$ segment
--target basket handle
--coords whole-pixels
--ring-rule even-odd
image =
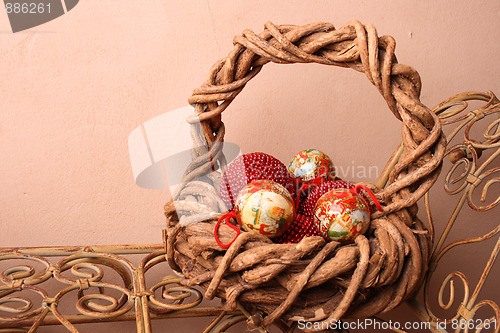
[[[437,178],[445,151],[446,143],[438,117],[420,102],[421,81],[418,72],[409,66],[398,63],[395,54],[395,40],[389,36],[378,36],[375,28],[369,24],[364,25],[357,21],[353,21],[338,29],[329,23],[317,22],[302,26],[284,25],[277,26],[270,22],[266,22],[264,31],[258,35],[248,29],[234,39],[234,47],[226,57],[218,61],[210,70],[207,81],[199,88],[194,90],[188,101],[194,105],[205,137],[209,145],[223,138],[224,128],[221,118],[222,113],[243,89],[248,82],[258,74],[264,65],[270,62],[287,64],[296,63],[316,63],[350,68],[365,73],[368,79],[378,90],[397,119],[402,120],[402,143],[405,150],[389,176],[388,183],[384,189],[373,189],[378,200],[387,203],[383,212],[377,212],[375,217],[413,205],[430,188]]]

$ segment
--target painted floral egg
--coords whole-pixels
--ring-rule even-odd
[[[300,152],[293,157],[288,167],[288,170],[292,178],[298,178],[304,182],[307,182],[318,178],[319,177],[323,178],[325,181],[334,179],[335,173],[333,162],[326,154],[316,149],[309,149]]]
[[[251,182],[241,189],[235,202],[235,212],[238,220],[243,230],[258,232],[271,238],[280,236],[285,232],[293,220],[295,215],[293,199],[287,189],[278,183],[268,180],[257,180]]]
[[[368,230],[370,222],[370,216],[369,203],[353,189],[339,188],[330,191],[322,195],[317,202],[314,209],[314,222],[320,233],[326,240],[332,240],[346,243],[353,241],[355,237],[366,232]]]

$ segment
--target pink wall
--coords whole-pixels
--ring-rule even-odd
[[[353,19],[376,25],[379,35],[387,34],[396,37],[398,61],[413,66],[421,73],[423,84],[422,101],[430,107],[456,93],[472,90],[500,92],[500,46],[499,1],[361,1],[198,1],[128,0],[112,1],[82,0],[73,10],[58,19],[24,32],[12,34],[4,11],[0,10],[0,90],[1,94],[0,131],[0,208],[0,247],[24,246],[142,243],[160,243],[164,220],[162,208],[168,197],[167,190],[145,190],[135,185],[130,166],[127,139],[132,130],[146,121],[169,110],[186,105],[191,91],[201,85],[211,65],[231,50],[233,36],[248,28],[260,33],[265,22],[269,20],[277,24],[303,24],[315,21],[328,21],[339,27]],[[351,70],[312,65],[281,66],[268,65],[245,89],[224,116],[227,129],[226,140],[238,143],[244,152],[265,151],[287,162],[297,151],[314,146],[326,151],[337,165],[342,167],[375,165],[381,169],[400,139],[400,124],[391,114],[376,90],[363,75]],[[375,176],[361,180],[375,181]]]

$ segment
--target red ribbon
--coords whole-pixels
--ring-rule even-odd
[[[225,249],[230,247],[240,234],[240,228],[237,226],[230,223],[230,219],[233,218],[237,219],[235,218],[237,217],[235,212],[234,211],[230,211],[220,217],[214,229],[214,233],[215,239],[218,245]],[[218,235],[218,230],[221,223],[225,218],[225,223],[234,230],[235,230],[237,234],[233,240],[228,244],[224,244],[219,240]]]
[[[318,187],[325,181],[323,177],[317,177],[307,182],[303,182],[302,184],[296,193],[295,203],[294,204],[295,212],[299,211],[298,210],[301,194],[306,191],[312,186],[310,185],[316,185],[316,187]],[[298,177],[295,180],[295,188],[297,188],[301,181]]]
[[[295,200],[294,205],[295,212],[297,212],[299,207],[300,201],[301,193],[305,191],[309,188],[309,185],[307,183],[303,183],[302,185],[297,192],[297,193]]]
[[[360,184],[359,184],[349,190],[354,194],[358,194],[360,193],[360,189],[363,189],[371,198],[373,200],[375,205],[379,211],[383,211],[383,209],[380,203],[377,199],[374,194],[369,188],[364,185]]]

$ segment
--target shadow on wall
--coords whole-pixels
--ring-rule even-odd
[[[211,178],[220,178],[220,170],[224,169],[221,163],[228,164],[241,155],[240,147],[236,144],[228,142],[223,142],[222,155],[216,160],[209,154],[208,145],[202,133],[199,118],[195,115],[191,106],[187,106],[163,114],[148,121],[133,130],[130,134],[128,140],[130,160],[135,181],[138,186],[148,189],[169,189],[170,193],[174,194],[182,180],[185,173],[195,167],[200,159],[193,156],[195,150],[199,156],[207,155],[210,159],[212,166],[212,172],[204,172],[202,176],[190,180],[189,182],[205,181]],[[214,215],[222,212],[214,211]]]

